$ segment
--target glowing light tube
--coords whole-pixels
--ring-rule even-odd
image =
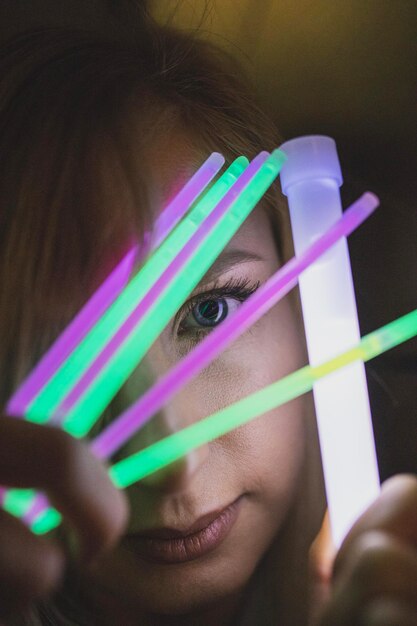
[[[356,519],[379,494],[380,485],[364,365],[358,361],[332,377],[317,383],[313,390],[316,409],[330,520],[334,542],[338,546]],[[342,212],[339,190],[342,179],[335,143],[330,137],[313,136],[297,138],[282,145],[282,149],[289,156],[281,174],[282,189],[288,198],[296,255],[302,254],[307,247],[341,216]],[[353,283],[346,239],[342,240],[300,278],[300,289],[305,329],[310,363],[315,366],[356,344],[360,337]]]
[[[139,251],[138,246],[133,246],[118,265],[76,316],[9,400],[6,409],[8,415],[19,417],[24,416],[27,408],[48,380],[67,358],[81,340],[92,327],[126,285],[132,271],[134,263]],[[224,157],[218,153],[213,153],[203,164],[169,204],[165,208],[155,223],[153,239],[151,249],[157,248],[215,176],[224,164]]]
[[[66,360],[51,377],[26,410],[25,415],[32,422],[43,423],[49,420],[65,397],[123,323],[127,320],[139,303],[202,223],[208,214],[215,206],[215,194],[211,193],[212,204],[208,208],[204,196],[190,212],[177,226],[137,273],[115,301],[105,312],[95,325],[75,348]],[[226,191],[225,180],[222,176],[216,191],[221,190],[220,198]],[[234,167],[239,170],[247,161],[242,157]],[[226,176],[228,188],[235,182],[235,178]],[[202,211],[200,202],[204,206]]]
[[[266,153],[262,153],[256,157],[207,218],[204,223],[182,249],[161,278],[161,282],[156,283],[152,289],[163,293],[154,306],[149,309],[137,327],[133,322],[131,331],[109,361],[92,382],[81,399],[65,418],[63,425],[66,430],[77,437],[85,435],[132,372],[187,297],[196,286],[246,218],[278,174],[283,162],[283,154],[277,151],[270,156]]]
[[[412,312],[367,335],[356,346],[317,366],[306,366],[282,379],[218,412],[136,453],[112,466],[109,471],[110,476],[117,487],[124,488],[167,466],[196,448],[221,436],[267,412],[280,406],[311,390],[317,382],[325,377],[330,381],[337,379],[340,370],[346,371],[356,361],[364,362],[372,359],[417,335],[417,309]],[[47,532],[59,523],[60,516],[53,508],[42,513],[34,522],[31,529],[38,534]],[[335,414],[334,421],[339,420]]]
[[[172,369],[168,374],[163,377],[131,407],[100,434],[93,443],[92,447],[95,454],[102,458],[107,458],[120,448],[133,434],[195,376],[210,363],[232,342],[260,318],[295,286],[301,273],[316,259],[323,254],[342,237],[347,236],[365,220],[376,208],[379,202],[375,195],[367,193],[351,206],[342,218],[298,258],[294,258],[286,264],[245,302],[236,313],[228,318]]]
[[[338,370],[346,368],[356,361],[365,362],[411,338],[417,334],[417,309],[399,319],[367,335],[353,348],[318,366],[307,366],[271,385],[193,425],[184,429],[114,465],[110,470],[110,475],[117,487],[123,488],[158,470],[197,447],[215,439],[259,416],[311,390],[314,384],[324,377],[328,377],[330,381],[336,378]]]
[[[129,410],[110,426],[95,443],[95,452],[101,456],[108,456],[129,437],[130,427],[139,428],[176,393],[213,360],[232,342],[289,292],[295,285],[301,272],[342,237],[348,235],[356,228],[374,211],[378,204],[378,199],[372,194],[366,193],[346,211],[343,217],[298,258],[294,258],[276,272],[234,315],[229,317],[163,378]],[[39,497],[36,508],[30,508],[25,516],[29,522],[44,503]]]

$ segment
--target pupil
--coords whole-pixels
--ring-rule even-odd
[[[224,299],[213,299],[201,302],[196,306],[193,312],[194,318],[200,325],[208,327],[219,323],[227,316],[227,305]]]

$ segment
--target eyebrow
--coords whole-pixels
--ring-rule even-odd
[[[233,267],[248,261],[252,261],[261,262],[266,260],[263,257],[255,253],[240,249],[232,249],[222,253],[213,264],[201,280],[199,284],[205,284],[213,282],[221,275]]]

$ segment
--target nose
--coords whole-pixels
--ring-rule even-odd
[[[130,441],[124,450],[124,454],[130,454],[142,449],[185,428],[205,416],[201,413],[203,404],[197,391],[192,384],[179,393],[148,422]],[[187,489],[202,467],[207,462],[209,451],[209,444],[205,444],[158,471],[146,477],[131,487],[140,489],[141,484],[162,492],[178,492]],[[164,340],[160,337],[153,345],[125,389],[126,393],[131,393],[133,397],[140,395],[142,389],[149,388],[160,377],[173,366],[173,361],[169,354],[169,346],[164,345]]]
[[[209,452],[209,444],[205,444],[188,453],[176,461],[141,480],[138,484],[139,488],[141,484],[147,487],[160,492],[173,493],[183,491],[187,489],[207,461]],[[141,448],[152,444],[190,425],[194,420],[186,415],[183,403],[177,401],[162,410],[147,424],[140,437],[141,441],[136,440],[136,446],[139,442]]]

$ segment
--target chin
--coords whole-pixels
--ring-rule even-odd
[[[203,541],[206,552],[198,556],[190,550],[187,554],[187,560],[178,563],[179,556],[175,550],[167,555],[166,551],[159,549],[149,551],[144,550],[142,540],[128,535],[123,539],[122,543],[113,553],[106,556],[94,573],[94,580],[89,581],[93,587],[95,582],[99,588],[134,614],[179,615],[206,610],[238,594],[246,587],[262,557],[270,544],[277,529],[267,516],[260,514],[257,507],[249,507],[245,510],[245,515],[239,515],[229,533],[225,536],[219,535],[221,541],[212,545]],[[177,562],[160,562],[169,560],[173,554]]]
[[[236,584],[229,585],[225,588],[219,584],[215,585],[212,580],[210,587],[199,582],[191,582],[184,588],[178,585],[168,590],[161,587],[154,590],[148,589],[149,593],[141,597],[138,604],[142,610],[149,614],[162,615],[185,615],[191,613],[198,613],[207,610],[211,607],[220,603],[241,590],[241,586]]]
[[[256,562],[246,558],[242,551],[236,551],[219,555],[214,553],[204,558],[176,565],[164,565],[148,563],[123,549],[119,549],[114,557],[102,566],[95,577],[101,589],[116,598],[129,611],[136,615],[142,613],[158,615],[183,615],[194,612],[203,611],[240,592],[247,584],[256,566]]]

